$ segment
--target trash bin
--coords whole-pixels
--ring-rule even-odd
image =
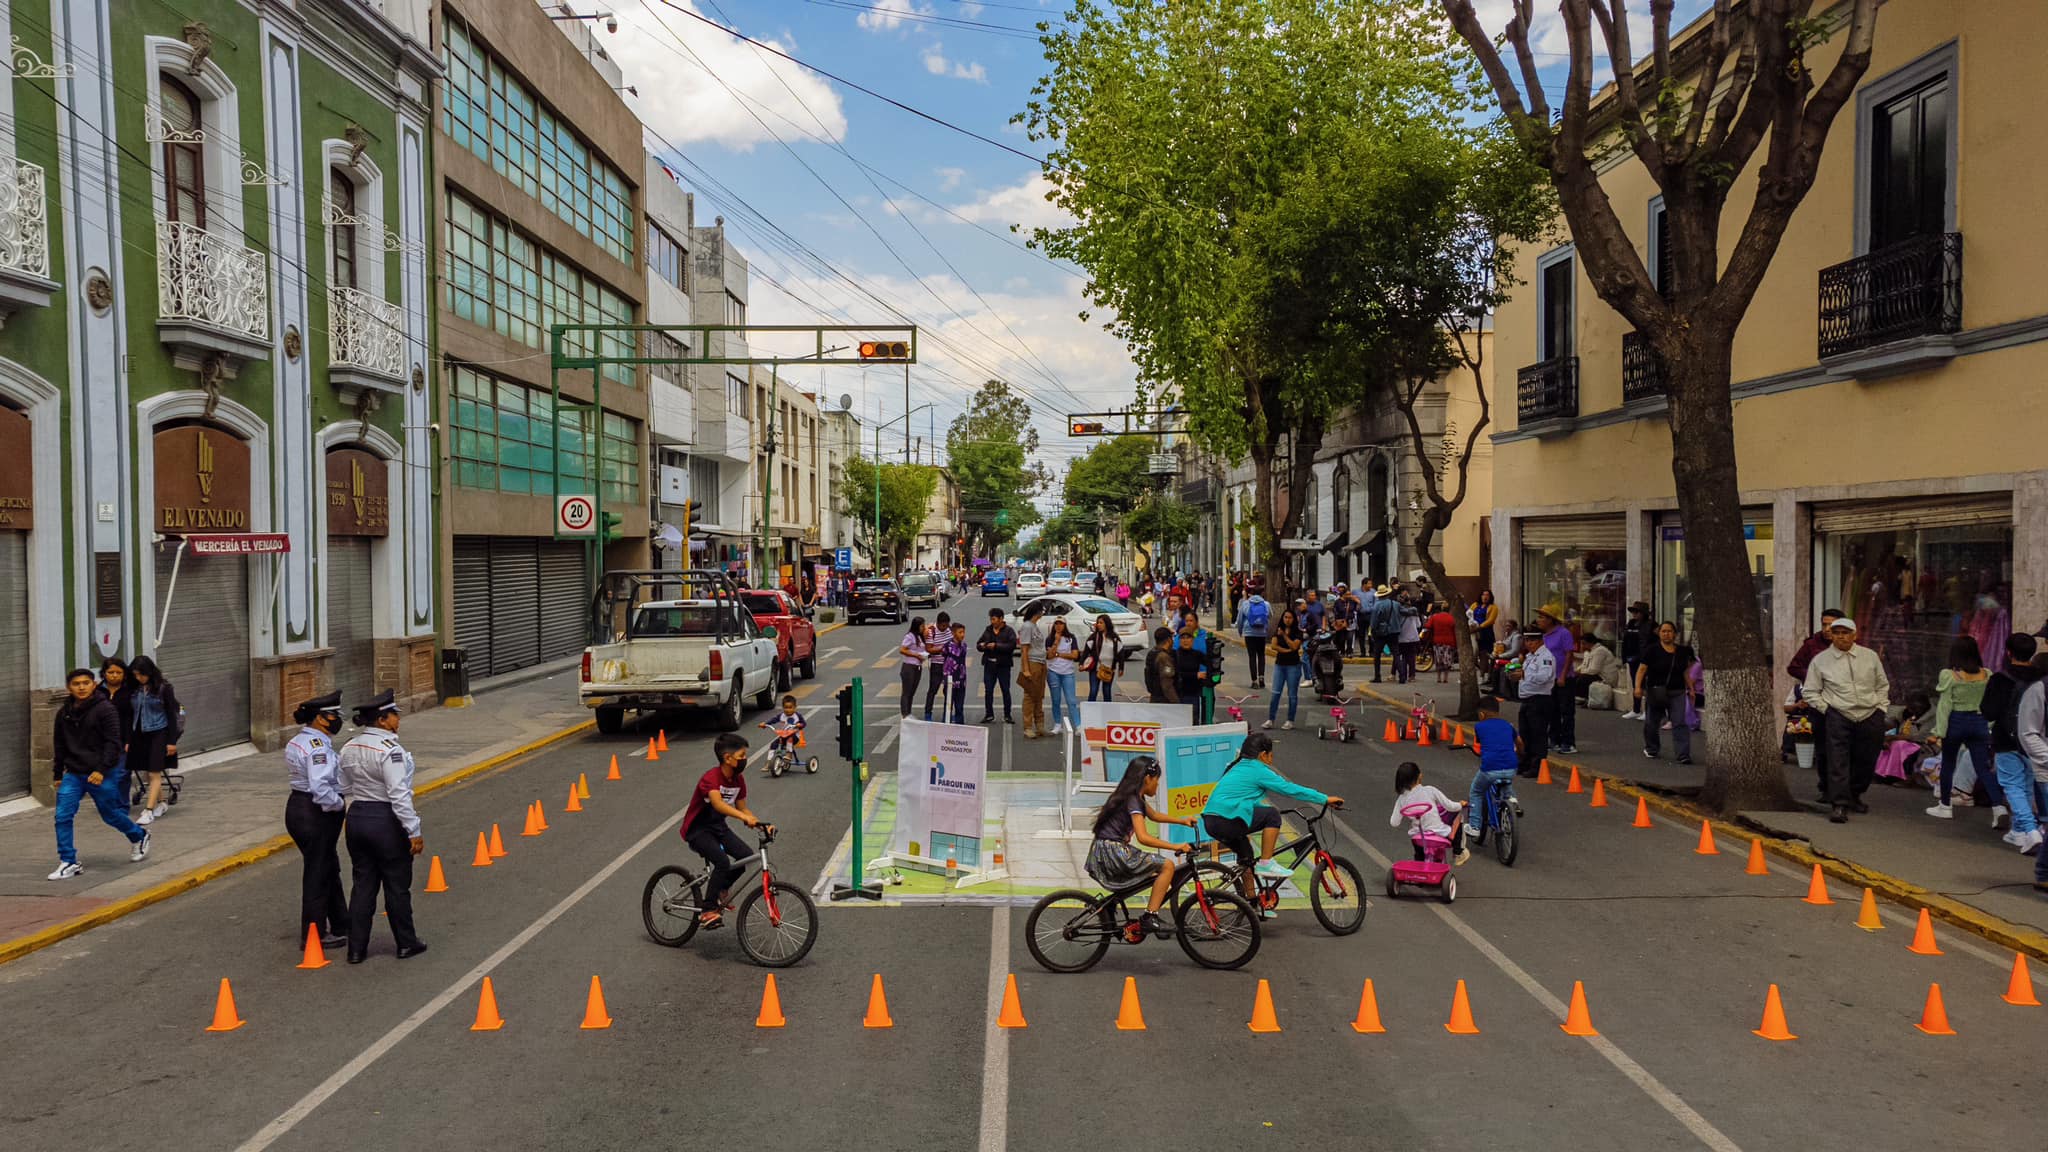
[[[470,697],[470,682],[466,649],[451,647],[442,649],[440,663],[440,679],[441,695],[444,702],[460,700],[465,701]]]

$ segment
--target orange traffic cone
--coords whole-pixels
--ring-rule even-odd
[[[1596,778],[1593,787],[1589,807],[1596,808],[1603,808],[1608,806],[1604,788],[1604,779]]]
[[[1921,908],[1913,940],[1909,946],[1909,951],[1922,955],[1937,956],[1944,954],[1935,940],[1931,923],[1931,918],[1927,909]]]
[[[1404,738],[1410,741],[1415,741],[1417,738],[1417,721],[1411,716],[1405,725]]]
[[[758,1029],[783,1028],[786,1022],[779,1004],[779,996],[774,975],[770,972],[766,977],[760,1009],[755,1024]]]
[[[1021,1009],[1016,979],[1013,973],[1006,978],[1005,990],[997,1022],[999,1028],[1009,1028],[1022,1029],[1028,1026]]]
[[[1389,718],[1386,723],[1383,738],[1383,742],[1394,743],[1399,743],[1401,738],[1399,726],[1394,718]]]
[[[295,967],[301,970],[316,970],[328,966],[330,962],[325,958],[317,925],[311,923],[307,924],[307,934],[302,962]]]
[[[607,1011],[598,975],[593,975],[588,993],[585,1016],[580,1026],[582,1030],[595,1030],[608,1029],[612,1023]]]
[[[448,891],[441,860],[438,855],[431,856],[428,881],[423,891],[427,893],[439,893]]]
[[[1454,1034],[1480,1034],[1472,1015],[1465,981],[1461,979],[1457,981],[1450,1018],[1445,1025],[1447,1032]]]
[[[545,819],[543,802],[536,800],[533,804],[536,823],[540,832],[546,832],[549,827]]]
[[[1268,981],[1261,977],[1257,988],[1253,1013],[1248,1026],[1253,1033],[1279,1033],[1281,1029],[1277,1021]]]
[[[1594,1037],[1600,1035],[1592,1025],[1582,982],[1575,980],[1566,1021],[1559,1026],[1568,1035],[1579,1037]]]
[[[489,839],[489,851],[493,860],[506,856],[507,852],[504,847],[500,827],[497,823],[493,823]]]
[[[1456,725],[1452,727],[1452,747],[1462,747],[1466,744],[1465,733],[1462,725]]]
[[[1550,773],[1550,757],[1546,756],[1541,760],[1536,762],[1536,783],[1541,784],[1551,784]]]
[[[648,741],[645,757],[648,761],[653,762],[659,759],[655,738],[650,737]]]
[[[1744,873],[1751,875],[1769,875],[1769,870],[1765,861],[1764,854],[1760,839],[1752,839]]]
[[[2008,991],[2001,997],[2005,1002],[2017,1006],[2040,1006],[2041,1002],[2036,996],[2033,990],[2026,954],[2016,953],[2014,959]]]
[[[1705,856],[1720,855],[1720,853],[1713,836],[1710,822],[1703,818],[1702,822],[1699,842],[1694,853]]]
[[[236,1030],[243,1026],[245,1022],[238,1014],[230,983],[227,978],[222,978],[218,989],[216,1006],[212,1022],[204,1031],[211,1032],[226,1032]]]
[[[1377,1004],[1375,988],[1371,978],[1367,978],[1364,983],[1357,1015],[1352,1024],[1354,1031],[1363,1034],[1371,1034],[1384,1033],[1386,1030],[1381,1021]]]
[[[1930,1035],[1945,1036],[1957,1035],[1948,1020],[1939,984],[1931,983],[1924,1006],[1922,1018],[1916,1026],[1922,1032]]]
[[[1126,976],[1120,1007],[1116,1022],[1116,1029],[1127,1031],[1144,1031],[1146,1027],[1141,1010],[1135,976]]]
[[[1635,815],[1630,827],[1642,829],[1652,828],[1653,824],[1650,818],[1645,797],[1639,796]]]
[[[539,824],[538,806],[537,802],[529,805],[526,811],[526,816],[524,829],[521,834],[524,837],[536,837],[541,835],[542,830]]]
[[[567,801],[563,810],[567,813],[573,813],[582,811],[577,785],[572,783],[569,787]]]
[[[1452,724],[1447,720],[1440,722],[1438,734],[1439,742],[1449,743],[1452,738]]]
[[[1863,891],[1863,895],[1856,926],[1867,931],[1877,931],[1883,928],[1873,890],[1867,886]]]
[[[664,727],[657,730],[656,743],[656,747],[659,752],[666,752],[669,750],[669,743],[666,737],[666,732]]]
[[[1778,985],[1770,984],[1762,1021],[1758,1029],[1752,1030],[1754,1034],[1771,1041],[1788,1041],[1798,1038],[1788,1030]]]
[[[873,976],[870,997],[866,1014],[863,1020],[863,1027],[871,1029],[884,1029],[893,1028],[893,1021],[890,1015],[885,996],[882,977],[878,973]]]
[[[579,799],[586,800],[590,798],[590,792],[588,786],[586,774],[579,772],[576,787]]]
[[[1417,740],[1418,746],[1426,747],[1431,746],[1432,742],[1429,726],[1425,723],[1419,726]]]
[[[488,867],[492,865],[493,861],[488,845],[486,834],[480,831],[478,835],[477,851],[472,863],[472,867]]]
[[[1833,902],[1827,891],[1823,874],[1820,865],[1816,863],[1813,867],[1807,896],[1803,898],[1803,902],[1815,905],[1831,905]]]
[[[477,1015],[470,1031],[494,1031],[502,1029],[504,1021],[500,1015],[496,1000],[492,980],[488,975],[482,979]]]
[[[618,781],[622,779],[619,768],[617,755],[613,754],[610,758],[609,769],[605,779],[609,781]]]
[[[1578,766],[1573,763],[1566,791],[1569,794],[1581,794],[1584,790]]]

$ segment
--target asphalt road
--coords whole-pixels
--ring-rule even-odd
[[[1312,724],[1278,737],[1282,771],[1351,799],[1335,848],[1357,861],[1375,898],[1362,933],[1335,939],[1303,912],[1283,912],[1244,972],[1200,971],[1169,942],[1115,948],[1092,973],[1059,977],[1036,968],[1023,943],[1023,907],[826,908],[811,956],[777,977],[787,1028],[755,1029],[764,977],[723,930],[671,951],[647,940],[637,911],[643,882],[660,863],[695,861],[674,835],[689,781],[709,765],[710,732],[692,724],[657,765],[635,756],[646,735],[576,740],[423,800],[428,851],[442,854],[452,891],[414,901],[429,954],[398,963],[384,933],[365,965],[296,971],[297,858],[279,857],[0,969],[0,1149],[636,1148],[1037,1149],[1207,1147],[1277,1139],[1301,1147],[1618,1149],[1908,1149],[2005,1146],[2033,1112],[2044,1010],[2001,1003],[2011,956],[1942,930],[1943,957],[1910,954],[1911,922],[1895,907],[1874,934],[1854,928],[1855,893],[1836,886],[1832,908],[1805,905],[1805,876],[1744,876],[1741,844],[1701,858],[1694,828],[1631,829],[1624,805],[1593,811],[1558,787],[1523,786],[1525,849],[1512,871],[1476,852],[1455,905],[1378,894],[1386,856],[1407,853],[1405,835],[1387,825],[1393,766],[1414,754],[1432,781],[1462,796],[1471,767],[1450,750],[1317,743]],[[830,693],[851,674],[894,680],[876,667],[900,633],[878,625],[831,631],[810,706],[819,775],[751,779],[752,805],[786,830],[772,851],[778,872],[808,889],[847,825],[846,769],[832,760]],[[1029,1028],[994,1031],[990,982],[1016,973]],[[1753,1036],[1769,983],[1780,984],[1796,1041],[1775,1044]],[[1585,982],[1600,1040],[1567,1037],[1558,1026],[1573,980]],[[220,977],[232,979],[245,1028],[204,1033]],[[1124,976],[1137,976],[1148,1031],[1119,1033],[1113,1025]],[[1940,981],[1957,1037],[1915,1030],[1930,981]],[[1253,1036],[1247,1028],[1258,978],[1270,981],[1283,1033]],[[1373,978],[1387,1033],[1359,1036],[1350,1026],[1364,978]],[[511,854],[487,870],[469,866],[476,833],[497,821]],[[1445,1032],[1455,980],[1466,980],[1480,1036]],[[481,976],[491,976],[506,1028],[471,1033]],[[578,1030],[591,975],[602,976],[613,1027]],[[895,1028],[860,1026],[873,974],[885,977]],[[1014,768],[1052,769],[1050,744],[1015,741]],[[552,829],[535,840],[517,836],[525,805],[543,799]],[[577,772],[592,778],[585,812],[559,810]],[[615,751],[626,779],[599,779]]]

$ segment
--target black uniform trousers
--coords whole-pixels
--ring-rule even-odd
[[[288,800],[285,816],[286,830],[302,855],[301,921],[298,936],[303,939],[307,925],[315,925],[321,935],[346,936],[349,930],[348,907],[341,883],[338,848],[344,822],[343,811],[323,811],[308,792],[293,790]]]
[[[1518,713],[1519,731],[1523,744],[1518,769],[1520,776],[1531,777],[1538,775],[1541,762],[1548,754],[1555,710],[1554,697],[1551,693],[1521,699]]]
[[[1012,717],[1011,688],[1010,684],[1011,664],[1006,661],[999,664],[984,662],[982,666],[984,687],[984,713],[992,716],[996,691],[1000,687],[1003,703],[1003,717],[1007,722]]]
[[[378,890],[382,887],[386,913],[398,948],[410,949],[421,943],[414,929],[411,900],[413,864],[409,837],[387,802],[357,801],[349,806],[345,833],[352,863],[352,890],[350,902],[349,951],[357,956],[366,952],[376,914]]]

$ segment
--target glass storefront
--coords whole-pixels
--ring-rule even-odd
[[[1530,625],[1540,608],[1561,606],[1568,621],[1578,623],[1587,637],[1618,650],[1619,625],[1626,619],[1626,547],[1609,547],[1524,545],[1521,568],[1521,624]]]
[[[1893,701],[1908,705],[1916,694],[1931,694],[1952,638],[1966,634],[1976,639],[1987,665],[2001,662],[2005,638],[2016,626],[2012,619],[2013,529],[2006,523],[1980,523],[1927,527],[1884,527],[1816,534],[1814,575],[1815,627],[1820,608],[1840,607],[1859,623],[1859,642],[1880,654],[1891,682]]]
[[[1656,533],[1655,579],[1651,604],[1655,620],[1672,620],[1677,624],[1682,639],[1690,643],[1696,635],[1694,593],[1686,568],[1684,554],[1684,528],[1675,513],[1658,517]],[[1772,601],[1774,561],[1774,530],[1768,509],[1745,512],[1744,536],[1748,554],[1748,567],[1766,641],[1774,635]]]

